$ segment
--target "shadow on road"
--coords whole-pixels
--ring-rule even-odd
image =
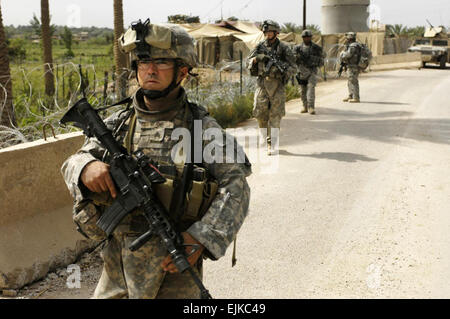
[[[282,124],[282,134],[280,142],[281,146],[294,145],[324,140],[331,140],[347,136],[388,143],[395,144],[405,140],[411,140],[429,142],[439,144],[450,145],[450,119],[427,118],[421,119],[408,118],[402,119],[382,119],[378,120],[366,119],[347,119],[315,120],[319,118],[305,118],[301,122],[297,117],[284,118]],[[289,131],[289,128],[295,128],[297,126],[300,130]],[[361,116],[367,117],[368,113]]]
[[[371,158],[364,155],[354,153],[340,152],[327,152],[308,154],[296,154],[283,150],[279,150],[279,155],[284,156],[305,157],[309,157],[323,159],[327,159],[345,162],[349,162],[351,163],[359,161],[370,162],[377,161],[377,159]]]
[[[352,110],[341,110],[323,107],[317,108],[318,116],[314,117],[307,115],[303,115],[297,114],[305,118],[309,117],[312,119],[319,119],[325,115],[341,116],[350,117],[360,117],[367,118],[374,117],[378,118],[395,117],[405,117],[412,116],[414,112],[404,111],[397,111],[381,112],[373,113],[363,112]],[[360,102],[363,103],[378,103],[376,102]],[[403,105],[409,105],[408,103]]]
[[[382,102],[366,101],[361,101],[361,104],[369,104],[386,105],[412,105],[409,103],[393,102]]]
[[[445,69],[440,68],[440,66],[438,65],[432,65],[428,64],[425,66],[421,68],[425,69],[431,69],[446,70],[450,69],[448,64],[447,62]]]

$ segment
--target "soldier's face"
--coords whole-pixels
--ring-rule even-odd
[[[265,31],[264,34],[266,39],[270,41],[274,39],[275,39],[276,35],[277,34],[273,31]]]
[[[175,67],[175,63],[173,60],[169,60],[161,61],[156,60],[152,61],[144,62],[139,62],[137,68],[138,76],[138,80],[140,87],[144,89],[151,90],[161,91],[168,87],[172,81],[174,73]],[[178,72],[177,81],[178,82],[185,78],[188,71],[187,67],[181,67]]]
[[[306,44],[310,44],[311,42],[311,37],[303,37],[303,42]]]

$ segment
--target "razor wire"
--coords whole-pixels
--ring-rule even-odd
[[[82,65],[80,74],[80,65],[72,62],[67,62],[60,64],[55,64],[48,70],[53,74],[54,82],[54,94],[48,97],[44,92],[45,64],[31,67],[20,66],[11,71],[10,81],[14,78],[13,95],[13,110],[17,124],[10,127],[0,125],[0,149],[17,144],[37,140],[44,137],[43,128],[47,124],[54,128],[56,134],[60,134],[75,131],[72,127],[63,127],[59,126],[59,120],[72,104],[84,95],[93,106],[102,106],[114,102],[117,97],[111,79],[105,93],[103,88],[105,81],[104,75],[98,77],[95,65],[91,64]],[[3,101],[0,101],[0,116],[6,111],[7,93],[6,88],[0,84],[0,88],[3,92]],[[101,116],[106,116],[119,108],[115,107],[107,112],[103,112]],[[59,75],[59,70],[64,70],[64,76]],[[120,76],[127,73],[123,72]]]
[[[58,122],[68,109],[81,97],[85,96],[94,107],[100,107],[112,104],[118,99],[114,78],[109,75],[106,81],[104,74],[99,74],[94,64],[83,64],[80,71],[80,64],[69,62],[55,64],[48,70],[54,75],[54,94],[48,97],[44,92],[44,81],[45,75],[44,64],[30,67],[20,66],[13,69],[9,81],[14,79],[13,92],[13,110],[17,124],[11,127],[0,125],[0,149],[17,144],[34,141],[44,138],[43,127],[50,125],[54,130],[56,135],[78,131],[73,126],[61,127]],[[240,93],[239,61],[235,62],[221,63],[214,67],[200,68],[208,73],[206,77],[190,77],[184,84],[189,100],[207,107],[219,107],[225,103],[231,103]],[[242,81],[242,94],[254,93],[256,80],[247,74],[243,74]],[[128,74],[128,93],[132,94],[137,88],[137,84],[130,70],[125,70],[121,75]],[[0,116],[6,111],[7,95],[7,89],[0,84],[0,88],[3,92],[4,101],[0,101]],[[124,107],[119,105],[105,111],[100,114],[103,118]]]

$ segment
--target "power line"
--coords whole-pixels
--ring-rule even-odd
[[[247,8],[254,0],[249,0],[245,5],[238,10],[235,11],[235,13],[234,11],[232,15],[234,16],[236,13],[237,12],[241,12]]]
[[[218,8],[218,7],[222,5],[225,0],[220,0],[218,4],[211,10],[207,13],[201,17],[202,19],[209,18],[212,12]]]

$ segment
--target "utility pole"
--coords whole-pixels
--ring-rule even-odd
[[[307,29],[306,28],[306,0],[303,0],[303,30]]]

